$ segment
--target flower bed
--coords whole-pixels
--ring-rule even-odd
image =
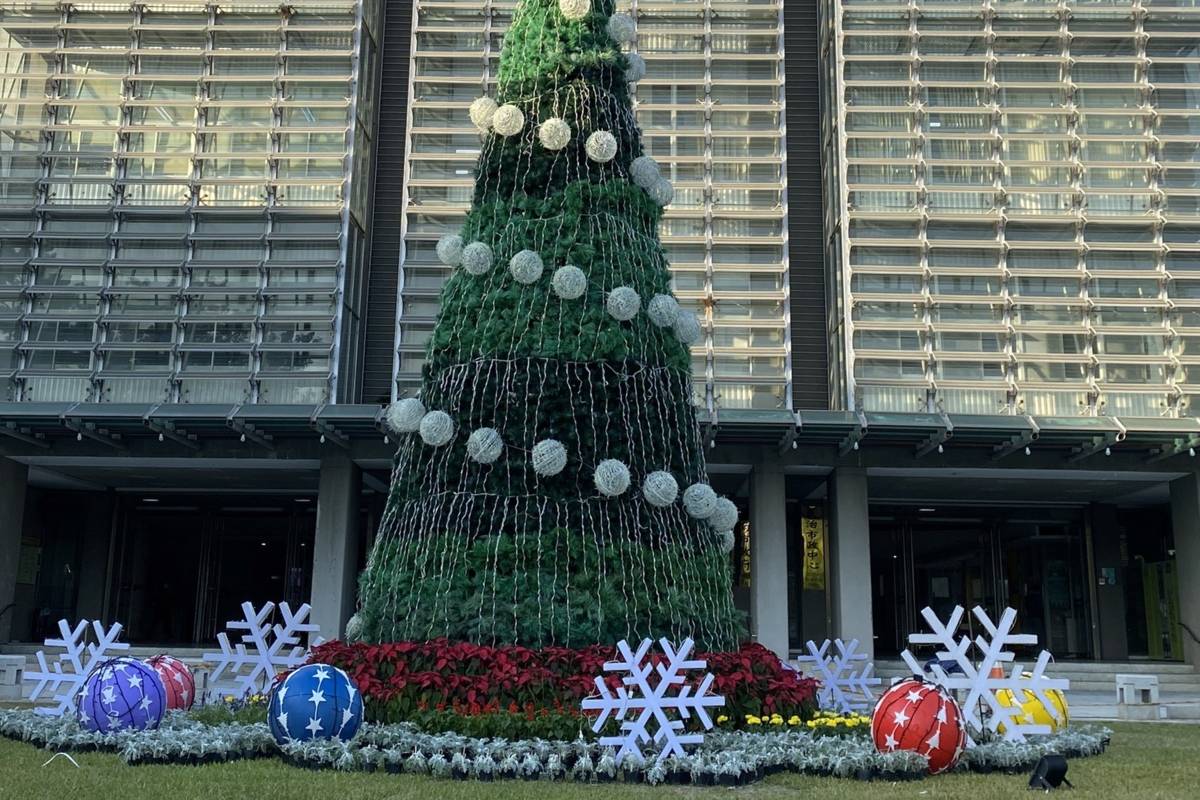
[[[363,692],[368,720],[379,722],[411,721],[419,712],[450,710],[461,716],[502,712],[521,714],[544,709],[559,714],[575,714],[582,699],[595,692],[594,677],[603,674],[603,663],[614,657],[613,647],[595,646],[578,649],[550,647],[537,650],[516,646],[486,646],[443,640],[378,644],[331,642],[315,647],[311,660],[343,668]],[[708,662],[706,670],[715,676],[710,691],[726,697],[722,713],[742,728],[748,716],[810,719],[814,713],[817,681],[785,668],[772,652],[757,644],[748,644],[734,652],[695,654]],[[620,677],[611,673],[605,678],[613,689],[620,685]],[[697,686],[703,676],[698,670],[689,682]],[[661,654],[650,656],[658,662]]]
[[[265,724],[232,723],[213,726],[192,718],[183,712],[169,711],[158,729],[149,731],[126,730],[107,734],[86,731],[71,717],[60,718],[38,715],[28,710],[0,710],[0,735],[50,750],[71,752],[100,751],[117,752],[127,764],[165,763],[198,764],[277,755],[278,747]]]
[[[318,741],[277,746],[264,725],[235,723],[210,726],[180,713],[170,713],[157,731],[98,734],[83,731],[73,720],[38,716],[27,710],[0,711],[0,735],[63,751],[105,750],[117,752],[127,764],[173,763],[192,764],[281,755],[288,764],[313,769],[416,774],[465,779],[564,780],[584,782],[616,781],[708,785],[739,785],[782,771],[857,779],[914,780],[925,777],[925,759],[910,752],[877,753],[866,734],[822,735],[804,727],[713,731],[685,758],[670,758],[658,765],[626,758],[618,767],[611,751],[583,738],[568,740],[475,738],[454,733],[424,733],[411,724],[366,724],[352,743]],[[1082,727],[1025,744],[989,743],[967,750],[958,770],[1027,772],[1043,754],[1052,752],[1075,758],[1098,754],[1106,747],[1110,734],[1107,729]]]

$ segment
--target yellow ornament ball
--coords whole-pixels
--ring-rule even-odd
[[[1019,723],[1044,725],[1048,726],[1053,733],[1066,728],[1069,721],[1068,705],[1064,693],[1057,689],[1047,689],[1042,692],[1049,702],[1050,709],[1032,691],[1025,689],[1021,690],[1021,698],[1018,703],[1013,690],[1003,689],[996,692],[997,699],[1001,705],[1007,707],[1018,706],[1023,713],[1015,719]],[[997,729],[1002,734],[1005,729],[1002,723]],[[1033,677],[1030,673],[1026,672],[1022,675],[1027,678]]]

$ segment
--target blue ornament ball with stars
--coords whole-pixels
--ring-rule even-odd
[[[324,664],[311,664],[300,667],[288,675],[272,692],[268,710],[268,722],[271,731],[278,743],[301,742],[313,739],[338,739],[346,742],[353,738],[363,721],[363,702],[361,694],[346,673],[339,668]]]
[[[167,706],[165,688],[156,670],[142,661],[125,656],[104,661],[96,666],[88,676],[77,698],[76,711],[79,725],[87,731],[107,733],[123,730],[153,730],[159,726]]]

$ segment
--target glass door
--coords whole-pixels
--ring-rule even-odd
[[[1086,658],[1092,656],[1092,648],[1085,548],[1082,521],[1077,519],[1062,519],[1060,514],[1047,514],[1049,518],[1037,519],[1010,518],[999,527],[997,544],[1001,560],[1004,604],[1017,610],[1019,631],[1038,636],[1037,650],[1046,649],[1059,658]]]
[[[877,652],[896,654],[907,647],[907,637],[911,632],[926,629],[920,612],[928,606],[942,619],[947,619],[957,604],[969,609],[979,605],[993,615],[998,611],[998,587],[993,539],[995,524],[991,518],[965,511],[904,507],[873,509],[871,519],[873,614]],[[961,634],[970,633],[974,618],[968,613],[962,619]]]

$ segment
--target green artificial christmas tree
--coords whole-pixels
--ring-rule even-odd
[[[387,508],[360,588],[359,630],[367,641],[422,640],[441,636],[478,642],[578,646],[646,636],[693,637],[706,649],[736,647],[743,625],[732,603],[729,556],[738,509],[709,489],[694,411],[688,347],[702,334],[697,319],[674,301],[657,226],[674,190],[642,148],[627,86],[645,72],[642,59],[621,49],[634,39],[634,23],[608,0],[526,0],[518,6],[501,54],[497,99],[479,98],[469,112],[484,134],[472,208],[460,234],[439,241],[438,258],[455,269],[442,292],[441,311],[428,352],[421,395],[392,405],[388,424],[400,437]]]

